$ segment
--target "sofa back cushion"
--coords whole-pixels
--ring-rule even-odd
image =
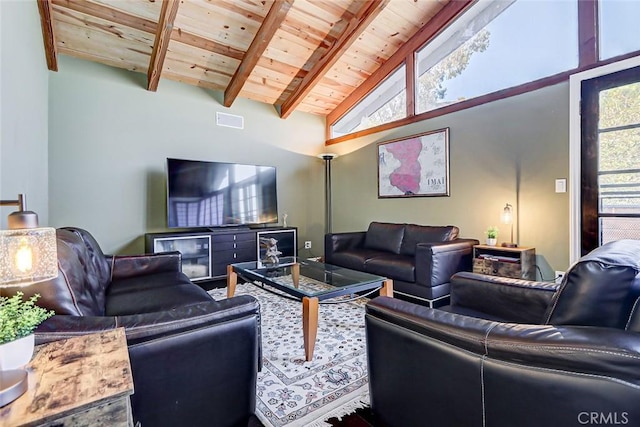
[[[425,243],[444,242],[453,240],[457,238],[459,234],[459,228],[455,226],[426,226],[410,224],[406,224],[404,235],[401,247],[401,254],[408,255],[415,255],[416,247],[417,243]]]
[[[609,327],[623,329],[627,326],[634,304],[640,296],[640,240],[620,240],[605,244],[584,256],[569,269],[546,314],[547,323],[554,325],[576,325]]]
[[[371,222],[365,237],[364,248],[378,250],[399,254],[405,229],[403,224]]]
[[[105,278],[101,273],[96,273],[96,267],[92,262],[85,243],[80,235],[65,229],[56,229],[58,267],[58,276],[54,279],[36,283],[26,287],[12,287],[3,291],[3,295],[11,295],[19,291],[24,292],[24,299],[36,294],[40,295],[37,304],[58,314],[81,316],[99,316],[104,315],[105,305],[105,291],[104,286],[100,284],[98,278]]]

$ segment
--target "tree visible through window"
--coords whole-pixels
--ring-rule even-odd
[[[574,68],[578,63],[577,1],[537,1],[515,0],[484,1],[480,0],[442,33],[417,53],[416,112],[420,113],[529,82]]]
[[[599,166],[600,212],[610,214],[634,214],[640,216],[640,82],[600,91],[599,150]],[[601,217],[601,244],[623,238],[633,238],[640,239],[640,218],[618,217]]]
[[[444,83],[460,75],[466,69],[473,54],[477,52],[482,52],[486,50],[489,44],[489,31],[483,29],[465,42],[457,49],[441,61],[424,72],[418,77],[416,98],[418,101],[418,106],[417,110],[420,112],[428,111],[442,107],[446,95],[447,89]]]
[[[377,125],[386,123],[406,117],[406,94],[405,67],[401,66],[371,92],[332,127],[332,133],[334,137],[370,128]]]

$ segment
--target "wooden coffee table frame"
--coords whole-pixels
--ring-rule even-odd
[[[245,270],[240,273],[244,278],[250,281],[256,280],[273,287],[290,295],[301,299],[302,305],[303,335],[305,354],[305,361],[312,361],[316,341],[318,325],[319,304],[321,300],[329,299],[344,295],[375,289],[380,287],[380,295],[393,297],[393,281],[390,279],[383,278],[378,282],[372,282],[355,285],[343,288],[337,287],[335,291],[312,297],[305,295],[301,292],[297,292],[292,288],[273,281],[267,280],[263,277]],[[233,264],[227,266],[227,297],[230,298],[234,296],[238,278],[238,272],[235,271]],[[291,266],[294,287],[298,287],[300,272],[300,264],[295,264]]]

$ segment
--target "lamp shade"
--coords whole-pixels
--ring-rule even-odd
[[[513,222],[513,212],[512,205],[508,203],[507,203],[503,210],[501,217],[502,224],[503,223],[508,224],[512,224]]]
[[[43,227],[39,228],[25,228],[4,230],[0,231],[0,286],[14,286],[27,285],[57,277],[58,272],[57,261],[56,232],[54,228]]]

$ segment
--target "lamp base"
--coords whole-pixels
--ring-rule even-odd
[[[508,242],[504,242],[500,245],[503,247],[512,248],[517,248],[518,245],[516,243]]]
[[[28,387],[28,375],[26,370],[9,370],[7,371],[0,371],[0,408],[10,403],[15,400],[27,391]]]

